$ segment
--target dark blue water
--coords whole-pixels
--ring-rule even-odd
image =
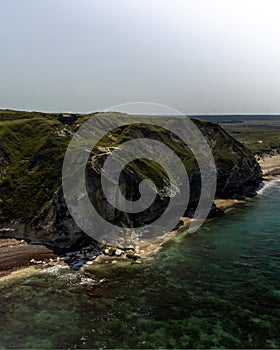
[[[195,234],[182,236],[171,242],[151,260],[139,264],[135,263],[108,264],[88,267],[86,272],[90,278],[97,280],[104,279],[101,283],[87,282],[84,275],[74,272],[64,271],[57,275],[46,273],[27,277],[0,284],[1,297],[0,316],[0,347],[5,348],[265,348],[280,348],[280,192],[279,183],[275,182],[262,196],[249,203],[229,211],[226,216],[207,223]]]

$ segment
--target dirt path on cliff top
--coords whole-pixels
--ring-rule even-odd
[[[42,245],[32,245],[25,242],[12,239],[0,239],[0,277],[4,276],[15,270],[26,267],[32,265],[29,261],[33,259],[38,260],[45,260],[57,257],[52,250]]]

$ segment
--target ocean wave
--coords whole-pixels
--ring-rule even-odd
[[[280,187],[280,177],[278,177],[273,180],[262,182],[259,189],[257,191],[257,196],[263,196],[268,194],[274,191],[275,189]]]

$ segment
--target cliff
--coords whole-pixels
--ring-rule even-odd
[[[65,125],[58,121],[56,114],[17,112],[3,109],[0,113],[0,235],[23,238],[63,247],[69,247],[86,236],[74,222],[66,206],[62,195],[61,182],[61,171],[65,152],[73,134],[83,122],[93,115],[79,115],[73,126]],[[200,194],[200,174],[196,160],[186,145],[164,129],[157,130],[139,124],[135,126],[122,126],[102,139],[99,145],[91,151],[87,168],[86,186],[91,200],[99,213],[112,223],[121,222],[126,225],[145,223],[149,223],[153,218],[161,215],[168,200],[166,194],[159,196],[151,208],[142,215],[127,214],[117,210],[108,203],[101,189],[100,178],[100,170],[106,158],[120,143],[137,138],[148,138],[163,142],[172,147],[184,164],[188,173],[190,185],[190,198],[185,215],[191,215],[197,204]],[[194,122],[206,139],[212,151],[215,160],[217,171],[217,185],[216,196],[223,198],[243,198],[255,195],[255,190],[261,180],[261,170],[253,155],[240,143],[234,139],[217,124],[195,119]],[[138,184],[145,178],[151,178],[159,189],[164,186],[167,175],[161,167],[143,158],[130,163],[123,172],[120,181],[125,197],[130,200],[136,200],[139,196]]]

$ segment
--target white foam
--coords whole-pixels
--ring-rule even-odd
[[[262,187],[258,190],[257,191],[257,195],[260,196],[266,195],[274,190],[275,188],[280,187],[280,178],[276,178],[276,179],[268,181],[263,182],[261,185]]]
[[[56,265],[42,269],[42,272],[53,274],[57,274],[61,271],[59,270],[67,269],[68,267],[64,265],[59,264],[57,265]]]

